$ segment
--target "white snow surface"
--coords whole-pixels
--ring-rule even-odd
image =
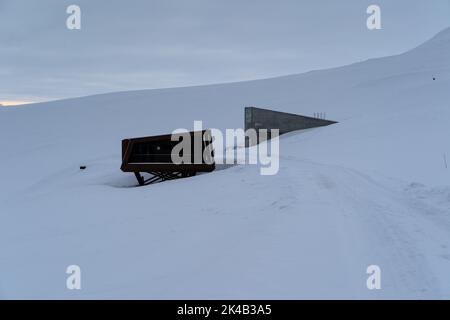
[[[421,46],[401,55],[371,60],[343,67],[271,79],[220,85],[114,93],[17,107],[0,108],[0,298],[75,299],[119,298],[156,299],[309,299],[450,298],[450,168],[445,167],[444,156],[450,166],[450,28]],[[322,112],[339,124],[289,134],[281,138],[279,174],[272,176],[261,176],[258,165],[241,165],[200,176],[137,188],[134,176],[120,171],[122,138],[169,133],[176,128],[192,129],[194,120],[202,120],[208,128],[241,128],[244,124],[244,106],[255,106],[312,116],[314,112]],[[66,289],[66,267],[79,264],[82,271],[82,290]],[[381,290],[367,290],[368,265],[379,265],[382,271]],[[79,171],[79,165],[87,165],[87,170]]]

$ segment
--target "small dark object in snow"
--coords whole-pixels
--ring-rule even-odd
[[[437,78],[433,77],[433,81],[437,80],[435,79]]]
[[[85,170],[86,168],[86,166],[80,166],[80,170]]]

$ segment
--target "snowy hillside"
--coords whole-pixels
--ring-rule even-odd
[[[450,298],[450,168],[446,168],[445,157],[450,163],[450,29],[446,29],[430,41],[402,55],[372,60],[338,68],[258,81],[198,87],[114,93],[26,106],[0,108],[0,298],[333,298]],[[306,115],[324,111],[329,119],[340,121],[336,125],[290,134],[281,139],[279,175],[261,176],[256,166],[237,166],[192,178],[134,189],[134,175],[120,172],[120,142],[122,138],[168,133],[177,128],[192,129],[194,120],[203,120],[205,128],[238,128],[243,126],[245,106],[257,106]],[[66,266],[77,264],[82,268],[82,291],[66,290]],[[375,264],[382,269],[382,290],[368,291],[366,267]],[[86,165],[88,170],[80,171],[79,165]]]

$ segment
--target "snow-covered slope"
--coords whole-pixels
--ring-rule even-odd
[[[450,28],[423,45],[399,56],[371,60],[339,68],[258,81],[198,87],[114,93],[26,106],[0,109],[0,297],[7,298],[410,298],[450,298],[450,169],[445,167],[445,157],[450,160]],[[133,176],[119,171],[121,138],[167,133],[177,128],[192,129],[194,120],[203,120],[205,127],[234,128],[243,127],[243,108],[250,105],[309,115],[320,111],[340,124],[289,135],[281,139],[280,172],[274,176],[261,176],[256,166],[239,166],[192,178],[139,188],[129,188],[135,184]],[[82,267],[82,291],[66,290],[66,267],[73,264]],[[382,269],[382,290],[369,291],[366,286],[366,267],[375,264]],[[88,170],[78,170],[83,163]]]

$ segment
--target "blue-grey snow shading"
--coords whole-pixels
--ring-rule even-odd
[[[425,44],[401,55],[368,61],[344,67],[261,81],[167,90],[125,92],[19,107],[0,109],[0,148],[2,157],[0,171],[0,297],[5,298],[385,298],[450,298],[450,170],[444,166],[443,154],[450,158],[450,58],[450,29],[446,29]],[[203,120],[205,127],[230,128],[243,126],[243,107],[249,104],[307,115],[322,111],[340,124],[289,135],[281,139],[279,175],[262,177],[257,166],[239,166],[198,177],[139,188],[129,188],[135,184],[134,176],[120,172],[120,142],[121,138],[166,133],[174,129],[192,126],[194,120]],[[82,267],[82,291],[70,291],[65,288],[66,267],[73,264]],[[373,264],[380,265],[382,272],[382,290],[369,291],[366,287],[366,267]],[[87,170],[80,172],[79,165],[87,165]]]

